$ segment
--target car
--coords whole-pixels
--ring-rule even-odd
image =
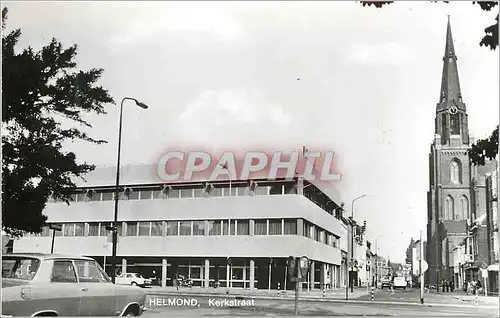
[[[400,288],[405,289],[406,289],[407,285],[407,282],[405,278],[403,277],[395,277],[393,281],[393,288],[396,289]]]
[[[145,287],[152,284],[152,280],[150,279],[144,278],[141,274],[137,273],[123,273],[121,274],[115,278],[115,283],[118,285],[125,285],[138,286]]]
[[[23,316],[141,316],[145,308],[146,293],[140,289],[129,286],[121,286],[113,284],[101,266],[92,258],[81,256],[62,255],[33,253],[10,253],[2,255],[2,317]]]
[[[388,279],[382,279],[380,285],[381,283],[381,289],[384,289],[384,287],[390,288],[391,286],[391,281]]]

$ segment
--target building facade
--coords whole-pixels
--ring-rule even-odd
[[[471,166],[467,153],[474,141],[469,137],[467,109],[462,97],[458,73],[457,62],[451,29],[450,21],[448,20],[440,96],[436,107],[435,126],[435,136],[429,153],[429,171],[430,187],[428,193],[427,249],[426,259],[430,267],[426,273],[426,282],[430,285],[439,286],[442,280],[453,280],[456,272],[454,268],[454,249],[465,239],[469,236],[469,230],[467,224],[471,224],[486,211],[484,177],[486,172],[491,170],[491,161],[484,167],[477,167]],[[475,272],[471,267],[470,272]]]
[[[499,248],[498,215],[498,168],[492,173],[487,175],[486,180],[486,200],[487,204],[486,208],[487,212],[488,252],[488,289],[489,291],[498,295],[499,289],[499,280],[498,276],[499,268]]]
[[[286,267],[287,256],[307,256],[312,261],[310,273],[302,287],[310,289],[327,287],[331,288],[338,287],[341,282],[342,253],[340,247],[340,236],[344,234],[342,223],[335,212],[340,206],[311,183],[298,179],[288,180],[245,180],[166,184],[160,183],[149,177],[150,168],[137,169],[147,173],[140,175],[133,167],[124,167],[122,176],[123,184],[119,192],[117,261],[120,272],[138,272],[149,278],[156,272],[163,286],[175,284],[177,277],[183,276],[192,280],[194,285],[207,287],[217,281],[223,287],[247,288],[294,288]],[[98,168],[86,176],[87,182],[81,182],[69,205],[64,202],[52,202],[47,204],[44,214],[48,217],[48,223],[62,224],[62,231],[55,231],[54,253],[83,255],[93,257],[110,273],[112,244],[106,226],[112,225],[114,209],[114,168]],[[46,227],[41,235],[28,235],[14,242],[13,252],[51,252],[52,232]]]
[[[409,245],[411,246],[411,258],[412,260],[410,264],[410,268],[412,280],[415,282],[420,282],[420,275],[419,277],[420,270],[421,248],[421,244],[423,244],[422,248],[423,250],[423,258],[422,258],[425,262],[426,250],[426,241],[422,242],[418,240]]]

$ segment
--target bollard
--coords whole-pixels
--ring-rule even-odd
[[[374,288],[372,285],[371,292],[371,301],[374,301]]]
[[[280,287],[280,283],[278,281],[277,294],[279,298],[281,295]]]
[[[326,298],[326,290],[327,289],[323,288],[323,298]]]
[[[475,298],[475,305],[478,306],[478,293],[476,289]]]

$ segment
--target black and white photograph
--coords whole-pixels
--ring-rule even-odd
[[[141,316],[145,317],[270,316],[500,317],[498,181],[500,98],[499,1],[30,1],[2,1],[2,208],[2,267],[1,316]]]

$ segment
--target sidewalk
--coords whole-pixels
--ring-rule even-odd
[[[160,287],[154,286],[146,290],[147,294],[152,295],[199,296],[216,296],[221,297],[229,295],[235,297],[249,297],[257,299],[294,299],[296,293],[292,290],[282,291],[278,294],[278,290],[253,290],[238,288],[233,288],[227,289],[223,287],[219,288],[209,288],[207,289],[199,287],[177,289],[173,287]],[[429,306],[460,307],[481,307],[498,308],[499,304],[499,298],[479,296],[476,303],[476,297],[451,293],[426,294],[424,296],[424,305]],[[381,290],[375,291],[375,298],[373,302],[370,300],[371,290],[364,287],[354,289],[352,294],[349,289],[348,298],[347,302],[372,303],[395,305],[421,305],[419,299],[405,301],[388,299],[377,299],[377,293]],[[308,291],[304,290],[300,291],[300,299],[305,300],[331,301],[340,302],[346,302],[346,291],[344,287],[332,290],[327,290],[324,296],[321,290]]]
[[[239,288],[230,288],[228,289],[224,287],[214,288],[207,288],[207,289],[199,287],[187,288],[179,288],[179,291],[174,287],[161,287],[153,286],[147,290],[147,294],[165,294],[188,295],[217,295],[222,296],[227,295],[247,297],[265,297],[291,299],[295,297],[295,290],[280,291],[276,290],[257,289],[252,290]],[[323,298],[323,290],[313,290],[309,291],[305,290],[300,290],[300,297],[304,299],[317,299],[321,298],[330,299],[337,299],[346,300],[346,288],[338,288],[333,290],[326,290]],[[365,287],[361,287],[359,288],[355,288],[352,293],[349,289],[348,299],[355,299],[369,294],[369,290]]]
[[[434,303],[447,303],[454,302],[469,304],[475,304],[477,299],[478,305],[494,305],[499,306],[499,296],[480,296],[476,297],[475,295],[468,295],[461,293],[427,293],[424,295],[424,299]]]

